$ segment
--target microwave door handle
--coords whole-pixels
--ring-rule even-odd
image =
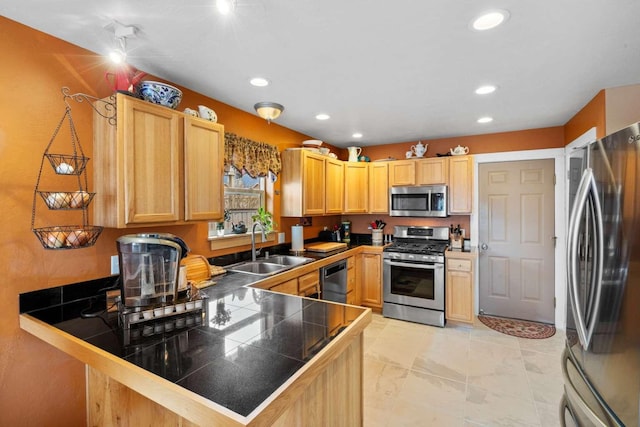
[[[428,198],[428,203],[427,210],[428,212],[432,212],[432,195],[431,190],[430,188],[427,196]]]
[[[388,260],[384,260],[385,264],[390,266],[407,267],[422,269],[435,270],[444,268],[444,264],[431,264],[409,263],[395,262]]]
[[[571,305],[576,327],[576,331],[581,344],[586,349],[588,348],[587,335],[587,330],[580,301],[580,296],[578,290],[577,276],[578,266],[578,234],[580,222],[583,216],[589,190],[589,182],[593,177],[591,169],[587,168],[584,172],[578,187],[570,215],[568,230],[568,247],[567,251],[568,281],[568,286],[569,300]]]

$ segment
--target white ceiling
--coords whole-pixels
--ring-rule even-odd
[[[355,142],[361,146],[517,130],[563,125],[601,89],[640,82],[640,37],[637,32],[640,9],[639,0],[560,0],[518,1],[496,0],[240,0],[233,16],[219,16],[211,0],[63,0],[24,0],[0,2],[0,12],[6,17],[103,55],[114,45],[114,34],[103,28],[114,20],[140,29],[135,39],[127,39],[128,61],[133,66],[253,114],[253,105],[260,101],[275,101],[286,107],[276,123],[343,148]],[[469,22],[483,11],[497,8],[509,10],[510,18],[502,27],[482,33],[469,30]],[[473,94],[476,87],[489,83],[499,86],[497,92],[483,97]],[[247,81],[254,76],[268,77],[272,84],[264,89],[251,86]],[[475,121],[486,114],[495,118],[491,124],[480,125]],[[322,111],[332,118],[323,122],[314,119]],[[359,142],[350,136],[357,131],[365,135]]]

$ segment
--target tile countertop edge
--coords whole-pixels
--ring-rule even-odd
[[[216,403],[97,347],[27,314],[19,314],[20,328],[106,375],[161,406],[190,421],[200,425],[206,425],[214,422],[215,425],[237,425],[241,426],[268,421],[261,419],[263,415],[274,421],[287,409],[287,405],[326,368],[329,363],[336,358],[356,339],[360,337],[372,318],[370,309],[366,309],[340,334],[329,344],[294,374],[248,416],[244,417]]]

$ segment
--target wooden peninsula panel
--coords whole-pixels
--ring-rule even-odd
[[[354,319],[345,319],[348,326],[251,413],[245,417],[207,399],[56,328],[27,314],[20,314],[20,327],[26,331],[83,362],[87,365],[87,400],[88,426],[152,425],[157,426],[281,426],[296,425],[313,426],[342,425],[362,426],[363,331],[371,321],[371,310],[365,310]]]

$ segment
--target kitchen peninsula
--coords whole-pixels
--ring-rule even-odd
[[[20,322],[21,328],[86,364],[87,402],[87,425],[214,425],[219,426],[362,425],[363,330],[371,321],[371,309],[315,300],[248,287],[245,274],[227,273],[215,286],[201,290],[205,295],[205,309],[200,315],[186,314],[153,323],[154,331],[118,328],[117,311],[94,316],[90,314],[104,312],[105,300],[96,302],[96,297],[77,298],[77,291],[93,287],[98,292],[114,283],[114,277],[22,294]],[[40,301],[45,292],[50,302],[47,307],[36,307],[34,301]]]

